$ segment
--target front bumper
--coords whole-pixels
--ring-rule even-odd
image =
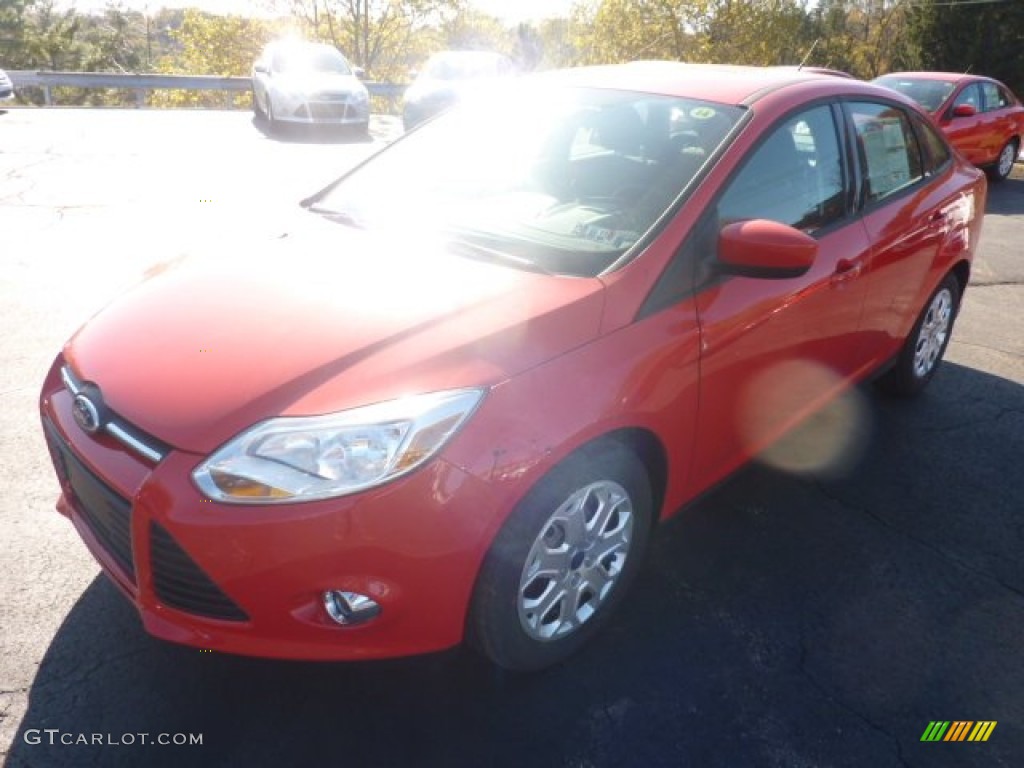
[[[351,125],[363,126],[369,123],[369,103],[354,103],[350,101],[323,101],[311,100],[293,104],[289,104],[275,111],[274,119],[282,122],[308,124]]]
[[[445,649],[461,641],[474,580],[493,533],[500,523],[500,511],[488,485],[439,459],[400,480],[372,491],[338,499],[279,507],[221,505],[201,496],[189,476],[204,457],[172,449],[155,465],[108,435],[89,435],[73,420],[71,395],[60,378],[60,359],[48,376],[41,397],[42,420],[63,491],[57,509],[70,518],[105,572],[136,607],[148,632],[169,641],[230,653],[278,658],[351,660],[403,656]],[[345,590],[369,596],[381,606],[381,615],[363,624],[344,628],[331,620],[320,601],[324,590]]]

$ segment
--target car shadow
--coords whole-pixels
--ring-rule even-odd
[[[226,765],[489,766],[712,765],[1010,765],[1021,754],[1024,674],[1018,652],[1024,628],[1024,577],[1018,565],[1024,534],[1020,456],[1024,454],[1024,386],[947,362],[924,397],[901,402],[861,391],[866,449],[844,472],[799,474],[754,463],[660,529],[636,585],[610,625],[574,658],[556,668],[530,675],[503,674],[463,649],[402,661],[345,664],[284,662],[235,657],[167,644],[145,636],[133,608],[99,576],[69,611],[40,664],[6,765]],[[939,750],[919,738],[935,718],[997,719],[995,737],[981,749]],[[202,733],[202,746],[50,746],[43,728],[124,740],[123,734]],[[806,448],[827,437],[815,426],[786,439]]]
[[[271,127],[267,120],[254,114],[251,121],[252,125],[268,139],[281,142],[305,144],[351,144],[370,143],[374,140],[371,135],[348,126],[316,125],[288,124],[278,123]]]
[[[1010,177],[1001,182],[988,184],[988,198],[986,208],[987,213],[1011,215],[1016,214],[1024,214],[1024,163],[1017,163]]]

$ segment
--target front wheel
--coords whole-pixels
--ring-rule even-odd
[[[990,178],[994,181],[1001,181],[1006,179],[1010,174],[1016,161],[1018,155],[1019,149],[1016,139],[1010,139],[1001,150],[996,163],[989,171]]]
[[[498,534],[483,564],[473,597],[468,630],[472,643],[498,666],[513,670],[536,670],[564,660],[596,633],[621,601],[642,560],[652,521],[652,496],[647,471],[635,454],[616,442],[602,442],[579,451],[550,472],[530,491]]]
[[[922,391],[934,375],[941,361],[950,339],[960,300],[960,290],[959,283],[952,274],[947,274],[926,304],[904,344],[894,366],[879,381],[880,387],[893,394],[907,396],[915,395]]]

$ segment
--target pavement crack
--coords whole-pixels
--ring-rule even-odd
[[[42,691],[53,687],[62,688],[67,688],[85,683],[91,677],[105,666],[145,654],[152,651],[144,647],[121,653],[106,656],[87,667],[74,669],[72,673],[68,674],[53,673],[53,677],[36,686]]]
[[[1024,285],[1024,279],[1010,279],[1008,280],[996,280],[976,282],[971,282],[969,287],[972,289],[976,289],[996,287],[1019,286]]]
[[[826,700],[833,703],[859,720],[869,727],[883,736],[892,743],[898,763],[906,768],[910,768],[902,749],[902,744],[898,736],[891,732],[885,727],[866,715],[857,708],[832,692],[808,670],[807,663],[808,652],[803,627],[800,629],[800,656],[798,664],[798,671],[805,678],[815,691]]]
[[[811,479],[810,483],[816,490],[830,500],[849,510],[866,516],[885,528],[911,541],[930,552],[951,565],[995,583],[1020,598],[1024,598],[1024,590],[1004,581],[994,574],[976,567],[942,548],[896,525],[869,509],[859,506],[848,501],[826,487],[823,482]]]

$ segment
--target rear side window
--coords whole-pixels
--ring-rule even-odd
[[[885,199],[916,183],[923,178],[923,171],[921,149],[906,112],[893,106],[879,103],[855,102],[849,104],[848,108],[856,133],[865,181],[865,202],[869,204]]]
[[[986,82],[981,84],[985,102],[985,111],[991,111],[1007,107],[1010,103],[996,83]]]

